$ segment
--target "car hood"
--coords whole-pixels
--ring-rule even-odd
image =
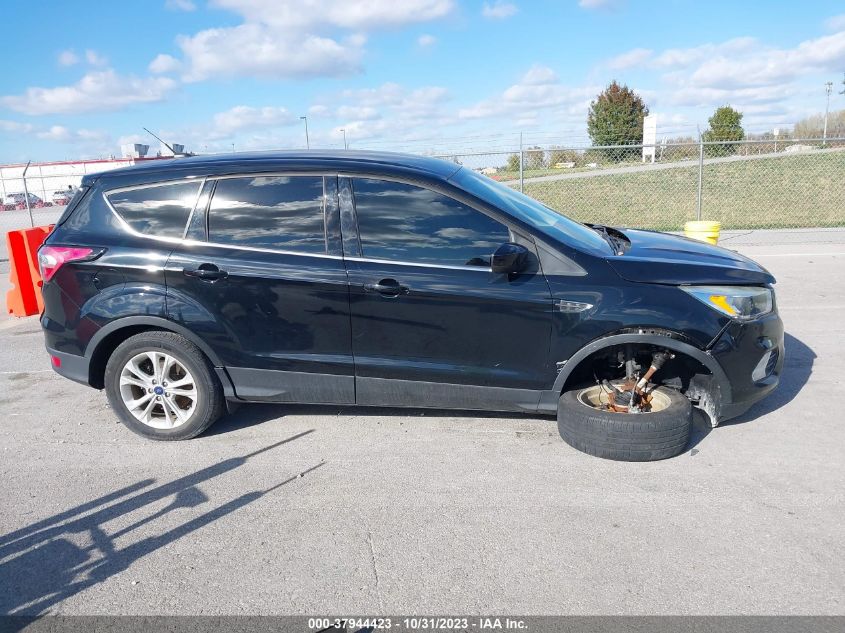
[[[622,232],[631,243],[622,255],[609,257],[608,261],[617,274],[630,281],[679,285],[686,284],[767,284],[776,282],[774,277],[764,268],[752,260],[733,251],[703,242],[670,234],[641,230],[626,229]]]

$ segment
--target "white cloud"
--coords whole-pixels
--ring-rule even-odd
[[[354,42],[342,43],[326,37],[308,35],[301,39],[283,36],[264,25],[248,23],[236,27],[205,30],[192,37],[180,37],[179,44],[185,55],[188,66],[184,79],[188,81],[201,81],[212,77],[249,75],[262,77],[283,78],[318,76],[339,76],[359,72],[363,49]]]
[[[57,59],[59,65],[67,67],[77,64],[80,60],[78,55],[72,50],[65,50],[60,52]]]
[[[105,132],[101,130],[90,130],[86,129],[72,130],[64,126],[58,125],[53,125],[45,130],[35,133],[39,139],[68,143],[101,143],[109,139],[109,135]]]
[[[554,83],[558,81],[558,76],[554,70],[546,66],[539,65],[535,65],[529,69],[523,77],[521,83],[529,85],[544,85]]]
[[[620,70],[641,66],[651,59],[653,52],[652,50],[643,48],[636,48],[610,59],[606,65],[611,69]]]
[[[159,54],[151,61],[148,67],[151,72],[157,74],[163,74],[176,72],[181,68],[181,64],[177,59],[170,55],[166,54]]]
[[[165,0],[165,8],[172,11],[178,11],[191,12],[196,10],[196,4],[191,0]]]
[[[784,101],[799,95],[798,85],[804,78],[840,71],[845,65],[845,30],[802,42],[791,48],[776,48],[766,45],[752,37],[740,37],[717,43],[707,43],[687,48],[674,48],[656,52],[645,49],[634,49],[608,60],[604,65],[616,69],[639,67],[662,71],[663,92],[666,103],[681,107],[708,108],[728,103],[751,113],[757,105]]]
[[[581,8],[589,10],[600,9],[606,9],[615,8],[621,4],[623,0],[579,0],[578,4]]]
[[[482,16],[489,19],[505,19],[514,15],[518,12],[518,8],[515,4],[501,0],[495,0],[492,4],[487,2],[484,3],[482,9]]]
[[[332,116],[332,110],[328,106],[321,104],[310,106],[308,110],[308,116],[318,118],[324,118]]]
[[[535,65],[516,83],[505,89],[501,94],[477,103],[470,107],[460,109],[458,113],[459,118],[467,120],[495,117],[519,117],[525,120],[536,120],[538,110],[553,108],[568,114],[586,110],[590,97],[599,90],[595,86],[567,87],[560,83],[556,74],[548,67]]]
[[[343,105],[338,108],[336,112],[336,116],[341,119],[350,120],[374,120],[380,118],[381,116],[376,108],[369,106],[355,106]]]
[[[151,78],[144,78],[117,75],[111,68],[103,71],[93,71],[86,74],[76,84],[52,88],[30,87],[23,94],[0,97],[0,104],[10,109],[30,115],[40,115],[60,113],[73,113],[116,110],[132,104],[161,101],[177,86],[174,80],[165,77]]]
[[[236,26],[207,29],[188,36],[180,36],[177,41],[184,56],[184,80],[199,81],[221,76],[253,76],[273,78],[295,78],[325,76],[343,76],[360,72],[367,31],[429,21],[448,15],[454,7],[453,0],[371,0],[367,2],[350,2],[346,0],[212,0],[215,6],[233,11],[243,16],[244,22]]]
[[[369,31],[382,28],[424,22],[443,17],[454,9],[453,0],[369,0],[365,2],[351,2],[347,0],[212,0],[216,6],[232,10],[244,16],[247,22],[260,22],[289,32],[330,26],[344,29]]]
[[[234,133],[243,131],[291,125],[298,122],[299,118],[283,107],[268,106],[264,107],[255,107],[240,105],[214,115],[212,136],[228,137]]]
[[[16,134],[26,134],[31,132],[34,128],[31,124],[14,121],[0,119],[0,132]]]
[[[840,15],[829,17],[825,22],[825,27],[830,31],[841,31],[845,30],[845,13]]]
[[[763,86],[796,79],[814,72],[830,71],[835,72],[845,66],[845,31],[838,33],[802,42],[795,49],[784,49],[758,50],[744,57],[721,55],[706,60],[695,70],[690,79],[692,83],[708,87],[730,87]]]
[[[718,44],[710,43],[684,49],[668,49],[652,59],[654,67],[680,70],[713,57],[727,55],[733,57],[755,52],[760,52],[763,48],[762,44],[754,37],[739,37]]]
[[[423,34],[418,37],[417,42],[418,46],[422,48],[429,48],[436,44],[437,40],[435,36],[428,34]]]
[[[93,50],[89,49],[85,51],[85,57],[88,64],[92,66],[99,67],[106,66],[108,62],[107,58],[101,55]]]

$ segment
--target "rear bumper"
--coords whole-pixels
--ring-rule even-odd
[[[782,321],[776,311],[752,322],[733,322],[709,351],[723,369],[730,385],[730,395],[723,392],[719,417],[720,421],[731,419],[745,412],[754,404],[773,391],[779,383],[784,361],[784,333]]]
[[[76,382],[90,386],[89,377],[89,370],[90,360],[86,357],[57,351],[47,346],[47,351],[50,355],[52,368],[60,375]],[[52,359],[57,359],[57,362]]]

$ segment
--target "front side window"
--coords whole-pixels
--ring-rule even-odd
[[[326,253],[324,221],[324,199],[323,180],[321,176],[255,176],[220,179],[217,183],[208,213],[208,238],[210,242],[228,245],[289,251],[305,253]]]
[[[200,182],[194,181],[145,186],[107,194],[108,200],[123,220],[134,230],[147,235],[178,238],[183,236],[188,218],[197,198]]]
[[[362,254],[367,258],[445,265],[489,267],[492,254],[500,245],[511,240],[507,227],[477,210],[449,197],[419,186],[376,179],[354,178],[353,189]]]

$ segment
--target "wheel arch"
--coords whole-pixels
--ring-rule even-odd
[[[88,360],[89,372],[88,383],[95,388],[102,389],[104,385],[104,377],[106,364],[113,351],[124,341],[130,337],[145,331],[166,331],[178,334],[197,346],[207,357],[218,371],[218,376],[221,372],[222,363],[211,347],[192,331],[185,327],[163,318],[152,316],[134,316],[117,319],[100,328],[88,344],[85,355]]]
[[[718,418],[722,403],[732,402],[732,388],[726,373],[719,363],[708,353],[686,341],[683,335],[674,331],[650,329],[646,331],[631,331],[610,335],[594,340],[583,347],[566,361],[558,374],[552,389],[555,398],[559,397],[567,387],[572,386],[567,384],[579,366],[595,354],[612,347],[628,344],[640,344],[661,347],[688,357],[703,366],[712,375],[712,385],[696,387],[698,393],[709,396],[710,401],[705,409],[714,424]]]

